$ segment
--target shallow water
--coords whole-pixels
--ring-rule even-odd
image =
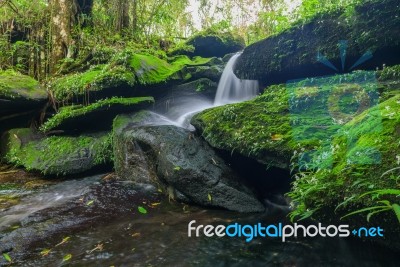
[[[248,224],[260,222],[264,224],[286,222],[286,214],[279,212],[272,214],[246,214],[217,210],[207,210],[174,202],[170,202],[150,187],[139,187],[129,182],[115,180],[105,181],[100,175],[84,179],[62,182],[24,197],[19,204],[1,214],[3,229],[0,235],[0,249],[8,252],[15,262],[13,266],[59,266],[66,264],[73,266],[397,266],[399,255],[375,244],[366,243],[356,239],[319,238],[315,239],[291,239],[283,244],[279,239],[267,238],[256,238],[248,244],[243,238],[187,237],[187,226],[190,221],[196,220],[198,224],[226,225],[235,222]],[[144,206],[149,213],[145,214],[138,212],[138,206]],[[71,259],[63,263],[63,257],[72,254]],[[13,215],[17,215],[12,222],[4,218]],[[47,249],[52,249],[44,256],[40,254]],[[67,242],[60,244],[64,237],[69,237]],[[7,229],[5,221],[10,222]]]

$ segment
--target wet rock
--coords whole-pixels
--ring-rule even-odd
[[[115,170],[121,178],[133,180],[139,183],[147,183],[154,184],[162,188],[171,198],[183,201],[188,201],[199,205],[223,208],[241,212],[259,212],[264,210],[264,206],[260,203],[252,192],[241,182],[237,176],[211,148],[207,143],[189,131],[182,128],[170,125],[154,126],[140,126],[130,124],[127,117],[120,116],[115,120],[114,138]]]
[[[2,137],[1,141],[2,147],[1,152],[4,159],[11,164],[21,166],[30,171],[37,171],[47,175],[60,175],[65,176],[75,174],[80,174],[91,171],[101,170],[111,165],[112,152],[110,134],[102,132],[90,135],[82,135],[78,137],[58,136],[46,137],[39,133],[31,129],[14,129],[5,133]]]
[[[186,42],[184,47],[176,50],[169,54],[176,55],[181,54],[190,56],[213,57],[222,57],[227,54],[237,52],[241,50],[245,47],[245,43],[242,38],[233,36],[231,33],[217,33],[210,30],[206,30],[206,31],[195,36],[191,38]]]
[[[209,101],[211,102],[215,97],[216,92],[218,87],[218,83],[206,78],[202,78],[197,80],[179,85],[172,87],[169,89],[161,91],[155,104],[154,109],[158,112],[164,114],[171,110],[175,108],[180,109],[184,108],[189,101],[193,103],[193,99]]]
[[[217,82],[218,82],[222,74],[224,67],[223,63],[222,65],[206,66],[196,66],[186,67],[185,71],[187,71],[190,76],[190,80],[194,80],[204,78],[206,78],[212,81]]]
[[[0,71],[0,120],[7,115],[19,113],[20,114],[37,109],[47,100],[47,93],[45,89],[41,87],[37,81],[30,77],[10,70],[6,71]]]

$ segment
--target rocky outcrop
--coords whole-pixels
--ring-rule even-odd
[[[156,184],[173,199],[205,206],[217,207],[242,212],[258,212],[263,211],[264,207],[250,190],[240,182],[238,177],[210,147],[207,143],[189,131],[172,125],[150,125],[140,126],[140,118],[149,118],[149,115],[141,114],[139,119],[122,116],[117,117],[114,123],[114,144],[115,166],[116,172],[120,177],[142,183]]]
[[[30,77],[11,70],[0,71],[0,136],[3,131],[18,127],[28,127],[35,116],[39,113],[40,109],[44,107],[48,97],[46,90],[42,87],[41,87],[37,81]]]
[[[96,170],[111,165],[112,151],[111,136],[106,133],[99,133],[91,135],[82,135],[78,137],[45,137],[40,133],[28,128],[26,129],[14,129],[7,132],[1,137],[1,156],[8,162],[15,165],[23,167],[27,170],[39,172],[46,175],[52,176],[56,175],[65,176],[76,174],[80,174]]]
[[[321,61],[330,61],[340,73],[352,70],[352,66],[357,62],[362,63],[354,69],[374,70],[384,64],[388,65],[400,64],[400,56],[398,52],[400,48],[400,42],[398,37],[400,33],[399,1],[393,0],[376,1],[368,1],[358,6],[352,11],[322,14],[313,19],[308,23],[289,29],[282,33],[268,38],[248,46],[237,61],[235,69],[236,74],[239,78],[260,80],[264,84],[276,84],[302,78],[330,75],[336,71],[323,65]],[[342,40],[347,40],[347,52],[341,56],[339,47]],[[359,62],[358,59],[365,59],[365,62]],[[344,61],[342,68],[342,56]],[[342,48],[344,52],[344,43]]]
[[[137,54],[128,50],[116,54],[107,64],[97,65],[86,71],[81,73],[70,74],[53,79],[49,85],[49,89],[55,102],[65,103],[81,103],[94,102],[105,98],[116,97],[128,97],[154,95],[152,90],[159,87],[165,88],[174,85],[190,81],[192,77],[186,67],[198,67],[202,66],[210,68],[209,63],[216,60],[212,58],[202,58],[198,57],[190,59],[186,56],[178,56],[168,59],[162,59],[153,55],[143,54]]]
[[[10,70],[6,71],[0,71],[0,120],[3,116],[17,113],[21,113],[39,108],[47,99],[47,93],[45,89],[41,87],[37,81],[30,77]]]

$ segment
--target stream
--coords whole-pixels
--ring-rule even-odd
[[[288,223],[286,213],[278,209],[267,214],[243,214],[219,210],[207,210],[166,200],[154,187],[140,186],[116,179],[104,179],[104,174],[76,180],[62,181],[24,195],[18,204],[2,212],[1,219],[0,249],[10,255],[14,262],[13,266],[60,266],[68,264],[70,266],[395,266],[397,254],[374,244],[349,238],[344,239],[332,238],[305,238],[291,239],[284,243],[280,239],[266,238],[256,238],[248,244],[244,238],[212,237],[188,237],[187,230],[189,221],[196,220],[198,224],[226,225],[233,222],[248,224],[261,222],[265,224],[282,222]],[[139,205],[147,210],[146,214],[138,212]],[[63,258],[69,255],[71,259],[63,262]],[[2,266],[8,265],[3,259]]]

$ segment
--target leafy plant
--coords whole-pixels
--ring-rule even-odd
[[[382,196],[392,195],[390,196],[400,197],[400,189],[380,189],[378,190],[370,191],[363,194],[357,198],[362,198],[367,196],[371,196],[372,200],[376,200],[377,205],[375,206],[363,208],[352,212],[342,217],[341,219],[350,216],[362,213],[368,212],[367,217],[368,222],[372,216],[382,212],[390,211],[394,212],[400,224],[400,205],[396,203],[392,203],[388,200],[380,200]],[[353,200],[354,198],[350,199]]]

